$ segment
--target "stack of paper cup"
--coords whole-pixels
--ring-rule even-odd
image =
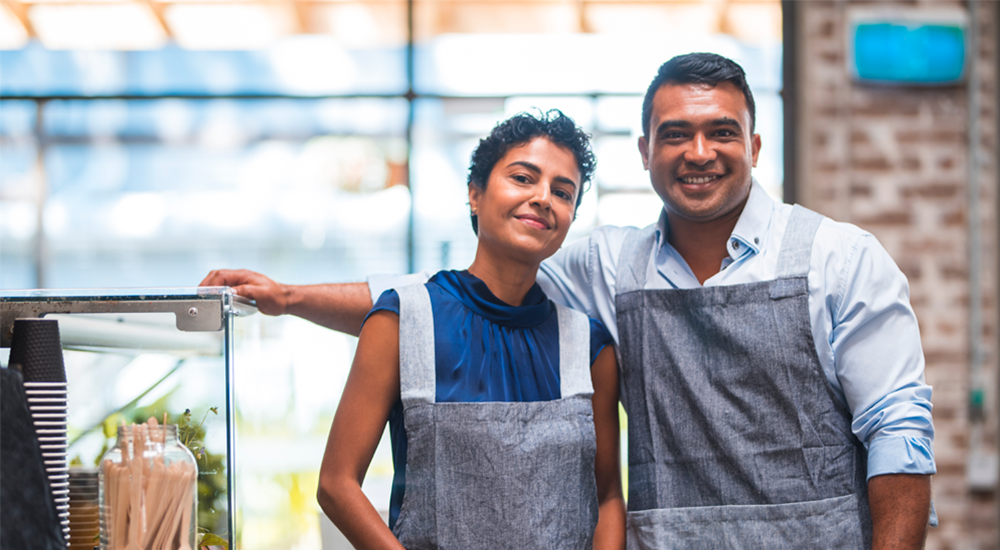
[[[92,550],[96,544],[99,531],[99,497],[98,472],[97,468],[88,468],[72,467],[69,471],[69,498],[71,534],[69,550]]]
[[[66,375],[57,320],[42,319],[17,319],[14,324],[9,361],[10,366],[19,365],[23,376],[28,409],[34,424],[44,465],[64,535],[68,544],[70,532],[69,517],[69,478],[67,460],[67,421],[68,407]]]

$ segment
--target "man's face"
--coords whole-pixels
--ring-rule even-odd
[[[741,211],[751,189],[751,170],[756,164],[761,143],[759,135],[750,133],[750,117],[742,91],[728,81],[714,86],[699,84],[665,84],[655,93],[649,125],[649,137],[639,137],[639,148],[654,189],[663,201],[670,215],[696,222],[709,222]]]

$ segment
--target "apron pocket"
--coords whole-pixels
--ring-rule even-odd
[[[672,548],[741,548],[864,548],[859,518],[858,498],[855,494],[821,500],[773,505],[745,505],[675,508],[628,512],[628,550],[656,550]]]

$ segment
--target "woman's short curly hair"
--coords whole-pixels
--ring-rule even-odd
[[[537,114],[521,112],[496,125],[487,137],[482,138],[472,154],[468,177],[468,185],[485,190],[490,175],[495,165],[510,149],[525,144],[537,137],[544,137],[553,143],[567,148],[573,153],[580,175],[580,188],[575,205],[578,207],[596,166],[596,158],[591,150],[590,137],[569,117],[556,108],[545,112],[538,111]],[[471,216],[473,230],[478,234],[478,223],[477,216]]]

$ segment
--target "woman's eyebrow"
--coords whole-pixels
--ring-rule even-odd
[[[537,173],[541,173],[541,168],[534,164],[526,161],[515,161],[508,164],[508,167],[518,165],[527,168],[532,171]]]
[[[562,176],[556,176],[552,179],[557,182],[571,184],[574,188],[575,191],[578,186],[576,182],[568,177]]]

